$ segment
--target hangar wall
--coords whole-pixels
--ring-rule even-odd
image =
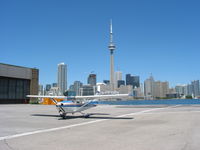
[[[34,99],[30,99],[26,97],[26,95],[37,95],[38,93],[39,72],[39,70],[34,68],[29,68],[20,66],[16,66],[7,64],[0,63],[0,104],[8,104],[25,103],[29,103],[30,100],[33,101],[34,101]]]

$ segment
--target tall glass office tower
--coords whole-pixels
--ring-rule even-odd
[[[63,94],[67,89],[67,68],[66,64],[62,63],[58,64],[58,78],[57,76],[58,81],[59,95],[63,95]]]

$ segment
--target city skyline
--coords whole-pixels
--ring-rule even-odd
[[[91,2],[70,2],[60,1],[59,3],[55,1],[44,1],[40,2],[32,1],[21,1],[9,3],[5,1],[0,1],[0,19],[2,23],[0,26],[0,37],[2,44],[0,46],[2,53],[0,57],[0,63],[12,64],[21,66],[34,67],[40,69],[40,84],[46,84],[56,82],[56,78],[57,70],[56,65],[60,62],[65,62],[68,66],[68,86],[76,80],[86,83],[88,74],[93,71],[97,76],[97,81],[100,82],[109,78],[110,71],[109,64],[109,56],[107,48],[109,41],[108,31],[109,25],[109,20],[112,18],[114,24],[115,34],[115,42],[118,48],[115,54],[115,66],[114,70],[122,71],[124,80],[125,74],[139,75],[142,82],[149,77],[150,72],[157,79],[163,81],[169,81],[171,87],[177,84],[186,84],[193,80],[198,80],[200,77],[200,71],[198,70],[200,47],[199,43],[200,33],[199,27],[200,23],[197,18],[200,14],[199,5],[199,1],[167,1],[163,2],[155,1],[148,1],[138,2],[134,1],[120,2],[111,1]]]
[[[170,87],[168,81],[162,81],[155,79],[155,81],[152,75],[150,75],[142,84],[140,81],[139,76],[133,76],[130,74],[126,74],[126,80],[121,80],[121,72],[114,72],[116,73],[115,80],[115,84],[117,80],[118,81],[117,83],[114,92],[110,87],[109,83],[96,83],[96,74],[89,74],[87,82],[87,84],[84,84],[80,81],[73,81],[75,82],[69,86],[68,93],[71,95],[80,95],[78,96],[94,95],[95,93],[99,93],[103,94],[112,92],[115,93],[125,94],[130,93],[128,94],[133,94],[133,97],[144,99],[150,99],[157,98],[155,99],[166,98],[185,98],[191,96],[194,98],[198,98],[200,95],[200,87],[199,80],[194,80],[189,83],[181,85],[177,85],[174,87]],[[41,88],[40,89],[39,93],[53,94],[54,92],[54,96],[57,92],[55,87],[56,83],[52,83],[53,87],[51,90],[51,84],[47,84],[45,89]],[[44,87],[42,86],[40,85],[40,87]]]

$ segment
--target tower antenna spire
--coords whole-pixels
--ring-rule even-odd
[[[110,19],[110,33],[112,33],[112,19]]]
[[[110,43],[113,43],[113,37],[112,24],[112,19],[110,19]]]

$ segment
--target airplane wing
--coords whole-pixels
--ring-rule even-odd
[[[27,97],[32,98],[59,98],[57,99],[69,98],[66,96],[56,96],[42,95],[27,95]]]
[[[129,94],[115,94],[111,95],[97,95],[83,96],[75,96],[76,99],[103,99],[118,98],[124,98],[130,96]]]
[[[97,95],[81,96],[55,96],[39,95],[27,95],[27,97],[38,98],[52,98],[65,99],[69,98],[76,99],[103,99],[118,98],[124,98],[130,96],[129,94],[114,94],[112,95]]]

